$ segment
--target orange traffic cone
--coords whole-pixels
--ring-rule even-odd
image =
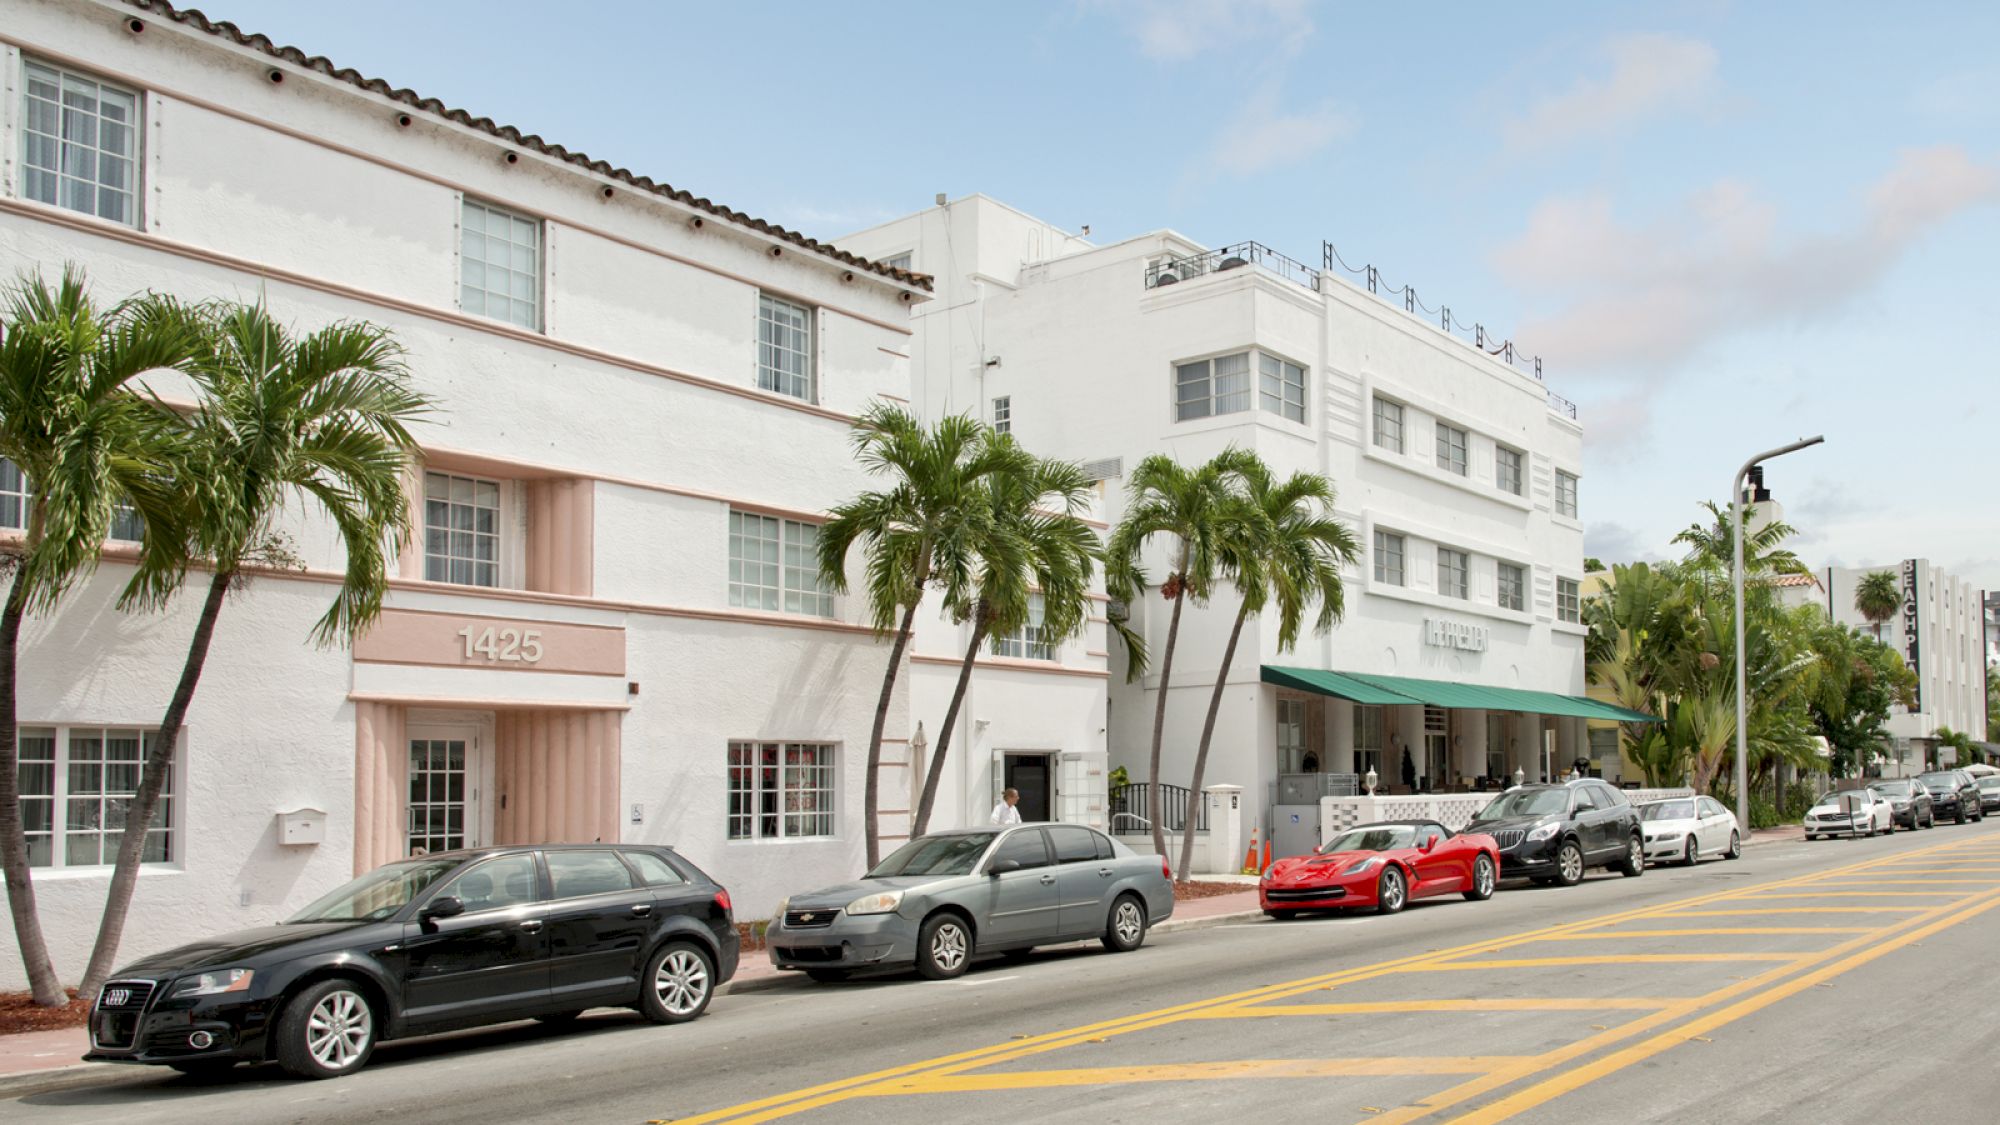
[[[1252,838],[1246,853],[1242,869],[1242,874],[1261,874],[1261,870],[1257,866],[1258,843],[1257,830],[1253,828]]]
[[[1265,840],[1262,855],[1262,864],[1259,870],[1259,874],[1269,869],[1272,863],[1272,846],[1270,840]]]

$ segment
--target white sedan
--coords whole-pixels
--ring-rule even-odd
[[[1654,801],[1639,806],[1646,859],[1652,861],[1675,860],[1690,867],[1706,856],[1720,856],[1733,860],[1741,855],[1741,836],[1734,815],[1713,797],[1701,796]]]
[[[1858,836],[1892,833],[1895,827],[1893,804],[1872,787],[1852,790],[1828,792],[1806,814],[1804,824],[1807,840],[1838,834]]]

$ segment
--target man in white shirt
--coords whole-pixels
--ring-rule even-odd
[[[1022,823],[1022,818],[1016,807],[1020,796],[1017,789],[1007,788],[1003,792],[1001,801],[994,808],[989,818],[989,824],[1005,827]]]

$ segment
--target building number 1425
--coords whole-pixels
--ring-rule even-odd
[[[468,661],[483,657],[486,662],[538,663],[543,654],[540,630],[490,627],[483,628],[467,627],[458,632],[464,643],[464,656]]]

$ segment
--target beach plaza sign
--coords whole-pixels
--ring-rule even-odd
[[[1489,631],[1487,627],[1438,618],[1426,618],[1423,627],[1424,643],[1431,646],[1471,652],[1485,652],[1489,643]]]

